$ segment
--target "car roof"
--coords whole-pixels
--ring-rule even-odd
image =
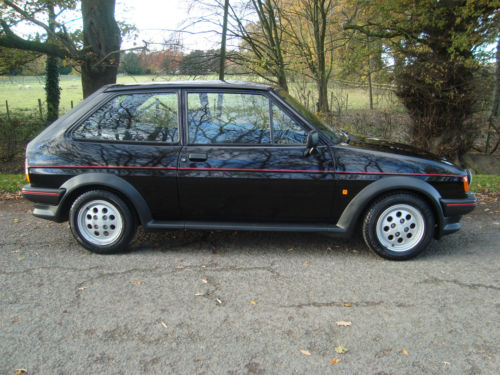
[[[107,86],[104,90],[105,92],[114,91],[130,90],[135,88],[146,89],[151,88],[155,89],[162,88],[217,88],[240,89],[248,89],[271,90],[276,87],[261,83],[241,81],[209,80],[180,80],[178,81],[160,81],[136,83],[124,84],[115,84]]]

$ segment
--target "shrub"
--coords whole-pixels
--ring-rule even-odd
[[[16,156],[24,152],[24,149],[27,143],[33,138],[46,126],[46,122],[40,118],[36,112],[25,114],[27,113],[18,112],[12,113],[12,111],[8,117],[6,114],[0,114],[0,159],[6,161],[10,161]]]

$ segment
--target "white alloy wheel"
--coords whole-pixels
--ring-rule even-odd
[[[404,204],[396,204],[389,207],[382,212],[378,218],[376,225],[376,235],[381,245],[390,250],[396,252],[403,252],[411,249],[418,245],[425,233],[425,221],[421,212],[416,208],[410,205]]]
[[[124,228],[123,218],[120,212],[116,206],[109,202],[104,200],[92,200],[87,202],[78,210],[77,221],[78,228],[81,235],[85,240],[94,245],[100,246],[104,246],[112,244],[120,237]]]

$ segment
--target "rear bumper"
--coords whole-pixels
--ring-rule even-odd
[[[36,188],[29,184],[22,187],[21,192],[23,197],[33,202],[48,205],[58,205],[61,199],[65,192],[65,189]]]
[[[34,216],[58,222],[63,221],[59,214],[59,204],[66,191],[65,189],[36,188],[34,188],[29,184],[24,186],[21,190],[23,197],[35,203],[33,211]]]

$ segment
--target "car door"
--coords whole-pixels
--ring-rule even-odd
[[[123,92],[114,96],[81,122],[71,134],[74,140],[72,154],[77,154],[82,173],[92,171],[116,174],[134,186],[146,201],[155,220],[180,220],[180,209],[178,200],[177,171],[178,159],[181,148],[179,126],[180,91],[172,90],[164,90]]]
[[[181,151],[178,176],[180,204],[183,218],[189,221],[260,222],[325,222],[329,220],[332,203],[333,176],[330,172],[331,156],[326,145],[321,145],[311,154],[305,154],[305,143],[309,129],[265,92],[220,90],[216,91],[190,89],[184,92],[186,126],[185,133],[186,144]]]

